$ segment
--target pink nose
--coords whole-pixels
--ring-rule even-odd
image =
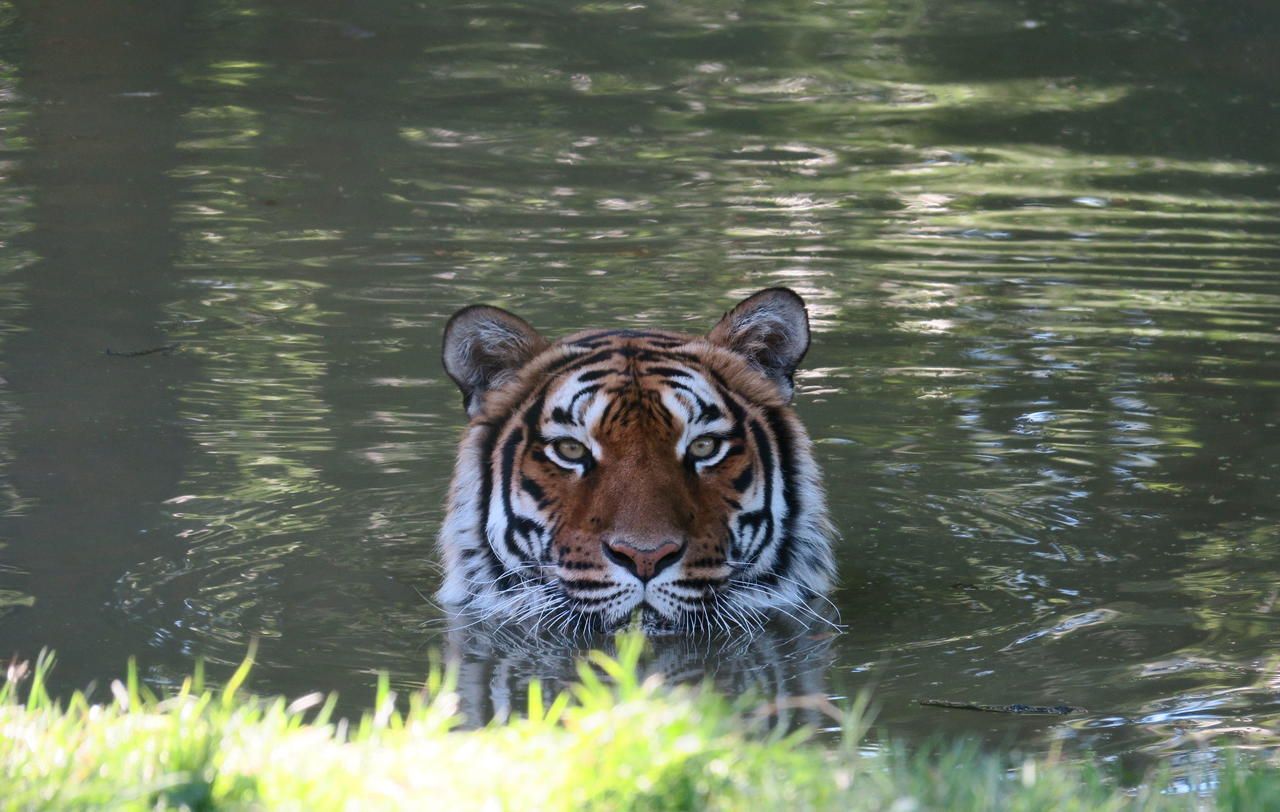
[[[685,551],[686,545],[670,540],[664,541],[652,547],[634,544],[626,539],[614,537],[605,541],[604,552],[607,558],[632,573],[642,581],[646,582],[678,561]]]

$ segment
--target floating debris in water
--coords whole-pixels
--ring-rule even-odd
[[[1045,706],[1021,704],[996,705],[932,699],[920,699],[917,704],[924,706],[1023,715],[1065,715],[1088,712],[1084,708],[1066,705]]]

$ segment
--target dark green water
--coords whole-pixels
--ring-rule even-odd
[[[635,323],[699,329],[752,289],[785,283],[808,298],[816,332],[797,400],[820,450],[841,541],[839,607],[848,632],[831,640],[769,638],[732,651],[671,650],[659,664],[694,678],[711,663],[722,683],[845,696],[874,686],[883,726],[908,738],[940,730],[1047,747],[1062,738],[1120,758],[1192,753],[1207,738],[1275,744],[1280,698],[1280,26],[1275,3],[958,1],[342,3],[331,0],[31,2],[0,6],[0,656],[56,648],[64,688],[117,675],[132,654],[157,683],[188,673],[198,656],[225,668],[261,640],[255,688],[292,694],[331,688],[362,699],[380,669],[409,685],[447,642],[429,596],[438,576],[433,547],[462,413],[437,360],[443,320],[464,303],[489,302],[513,309],[547,332]],[[499,710],[565,652],[527,652],[508,641],[471,640],[463,689],[478,713]],[[923,697],[990,703],[1077,704],[1089,713],[1056,721],[916,707]],[[107,356],[176,343],[172,354]]]

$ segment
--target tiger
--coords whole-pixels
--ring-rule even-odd
[[[514,313],[483,304],[462,308],[446,323],[442,345],[443,367],[460,391],[469,421],[459,446],[444,520],[437,541],[444,568],[437,600],[451,613],[571,635],[613,631],[633,623],[654,636],[696,631],[752,631],[778,611],[795,617],[830,590],[834,576],[833,530],[811,440],[792,407],[796,370],[810,346],[810,328],[805,302],[788,287],[761,290],[733,306],[705,336],[655,329],[586,329],[551,342]]]

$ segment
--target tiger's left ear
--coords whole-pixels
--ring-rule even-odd
[[[762,290],[742,301],[724,316],[708,335],[709,340],[745,356],[752,364],[776,384],[785,398],[790,399],[794,391],[794,373],[808,348],[810,340],[809,323],[804,301],[792,290],[780,287]]]

